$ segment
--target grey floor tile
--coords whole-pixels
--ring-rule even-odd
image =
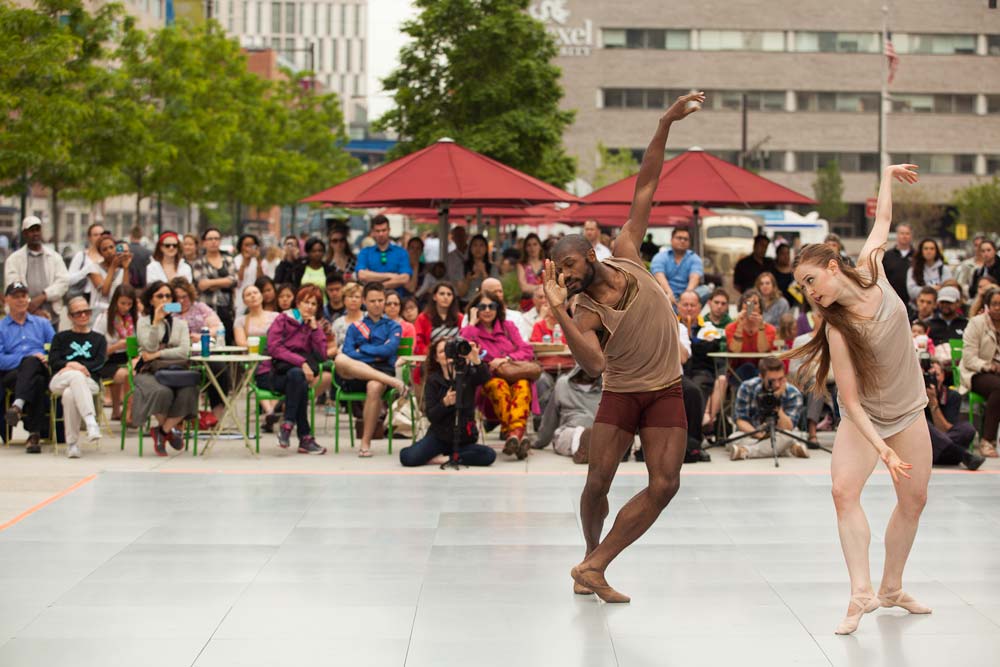
[[[242,639],[311,640],[319,636],[326,640],[360,641],[405,640],[411,635],[416,606],[333,606],[317,607],[313,606],[293,607],[282,606],[254,607],[239,605],[229,612],[215,634],[214,639]]]
[[[756,634],[727,636],[721,641],[702,636],[671,637],[654,637],[635,635],[614,636],[614,648],[619,667],[644,667],[650,665],[674,665],[686,667],[718,667],[726,665],[735,665],[759,667],[787,666],[806,667],[829,667],[829,661],[820,648],[807,634],[785,635],[761,632]]]
[[[479,636],[473,641],[466,640],[448,641],[447,626],[443,624],[438,640],[413,638],[410,644],[405,667],[467,667],[472,664],[481,667],[508,667],[513,664],[522,667],[550,667],[554,665],[572,665],[576,667],[613,667],[618,665],[610,639],[596,637],[581,641],[576,636],[563,639],[557,637],[520,639],[516,636],[501,639]]]
[[[155,639],[118,637],[113,639],[101,638],[82,638],[62,639],[44,638],[14,639],[0,647],[0,665],[7,667],[39,667],[61,665],[72,665],[76,667],[134,667],[139,664],[148,667],[175,667],[192,664],[204,644],[203,640],[183,638]]]
[[[353,667],[397,667],[404,664],[407,651],[407,639],[382,639],[375,641],[346,642],[343,638],[327,639],[305,638],[279,639],[212,639],[193,665],[199,667],[302,667],[306,665],[349,665]]]
[[[195,606],[184,608],[174,606],[168,607],[53,606],[48,608],[17,633],[17,639],[79,639],[102,638],[112,640],[124,638],[141,639],[162,639],[169,638],[208,641],[224,616],[222,607],[215,610]]]

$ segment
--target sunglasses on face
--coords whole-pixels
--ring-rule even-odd
[[[71,317],[77,317],[86,315],[88,316],[92,313],[91,309],[83,309],[85,310],[80,310],[69,313]]]
[[[170,294],[154,294],[153,298],[156,299],[170,299],[172,295]]]
[[[178,244],[176,243],[166,243],[161,246],[165,249],[174,249],[178,248]]]
[[[499,307],[497,303],[481,303],[476,306],[478,310],[482,311],[487,310],[497,311]]]
[[[335,237],[330,239],[330,243],[344,243],[345,239],[341,237]]]

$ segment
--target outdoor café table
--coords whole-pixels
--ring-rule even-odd
[[[244,346],[214,346],[210,348],[210,354],[214,355],[221,354],[241,354],[246,353],[248,348]],[[200,343],[192,343],[190,355],[192,358],[197,357],[201,357],[200,350]]]
[[[718,366],[719,360],[734,359],[739,359],[754,360],[772,356],[779,352],[773,351],[755,352],[733,352],[729,351],[721,352],[713,352],[707,353],[707,356],[716,360],[716,370],[718,374],[719,368]],[[721,430],[723,439],[728,438],[727,427],[724,410],[720,410],[717,422],[721,425]],[[727,367],[727,372],[732,373],[732,369]],[[732,377],[736,377],[734,373]]]
[[[245,354],[213,354],[207,357],[197,356],[191,357],[191,362],[203,365],[208,381],[218,392],[224,405],[224,413],[217,423],[209,432],[208,439],[202,451],[204,455],[226,427],[227,419],[234,425],[237,433],[242,436],[246,448],[253,454],[252,440],[236,414],[235,402],[231,399],[246,391],[249,383],[258,365],[262,362],[270,359],[270,356]],[[223,391],[218,378],[229,367],[234,368],[229,377],[239,376],[237,384],[229,394]],[[241,366],[245,371],[241,374],[235,373]],[[213,370],[213,363],[219,371]],[[197,447],[193,453],[197,456]]]

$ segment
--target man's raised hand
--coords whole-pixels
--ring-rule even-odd
[[[550,308],[557,308],[565,303],[568,297],[568,293],[563,276],[558,275],[554,263],[550,260],[546,259],[544,263],[543,276],[543,289],[545,293],[548,304]]]
[[[681,120],[693,113],[699,110],[706,97],[704,91],[699,91],[685,95],[679,96],[667,110],[663,116],[663,120],[670,122]]]

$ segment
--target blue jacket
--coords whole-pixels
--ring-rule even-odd
[[[0,370],[7,371],[16,369],[23,358],[36,354],[46,354],[44,346],[52,341],[55,333],[49,320],[38,316],[28,314],[23,325],[18,324],[9,316],[0,320]]]
[[[395,365],[396,358],[402,332],[401,326],[396,322],[384,316],[376,322],[366,315],[360,323],[352,324],[348,326],[342,351],[350,357],[368,364]],[[359,329],[358,324],[364,325],[369,330],[367,338]]]

